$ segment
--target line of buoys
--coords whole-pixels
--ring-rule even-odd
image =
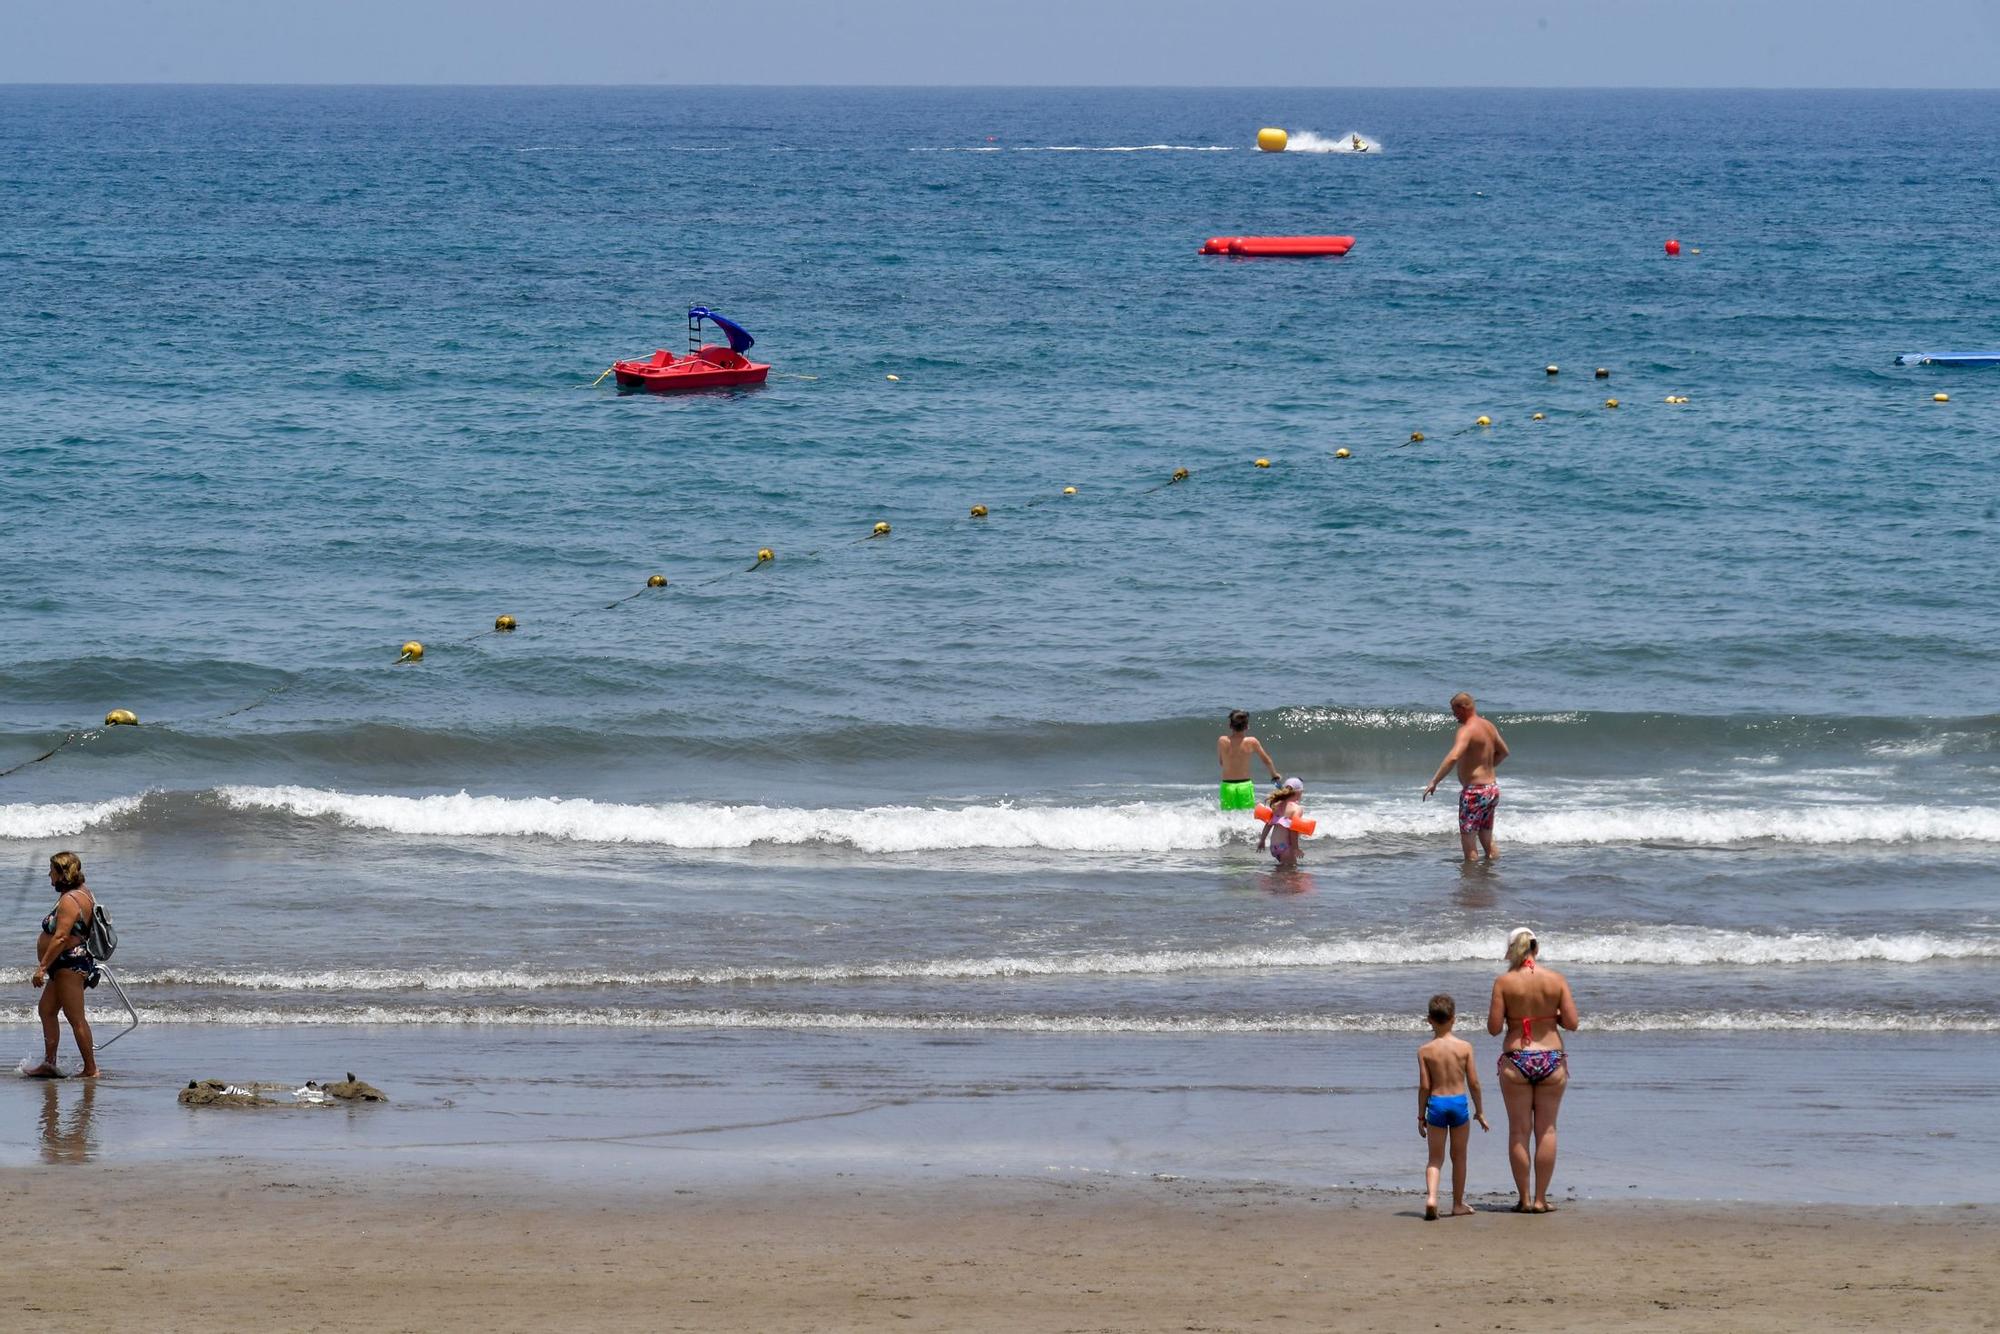
[[[50,758],[68,748],[101,735],[99,730],[77,730],[43,753],[0,772],[0,779]],[[213,720],[234,717],[268,702],[296,686],[297,680],[285,682],[253,700],[221,713],[176,722]],[[666,589],[670,583],[663,573],[648,574],[641,590],[605,605],[608,610],[647,593]],[[425,656],[425,644],[415,639],[403,643],[395,664],[421,663]],[[520,623],[513,615],[499,615],[490,630],[450,644],[448,648],[477,639],[488,633],[506,633],[517,629]],[[105,727],[137,726],[140,720],[132,710],[114,709],[105,715]],[[1184,466],[1174,468],[1167,481],[1139,491],[1140,496],[1191,479],[1193,470]],[[776,550],[765,546],[757,551],[755,563],[744,572],[753,572],[776,561]],[[868,538],[888,536],[892,530],[888,521],[876,521]],[[974,503],[967,512],[972,519],[983,519],[989,516],[989,506]],[[1352,459],[1353,451],[1343,446],[1333,451],[1333,459]],[[1405,444],[1421,444],[1427,439],[1422,431],[1412,431]],[[1078,495],[1078,487],[1066,484],[1059,493],[1066,498]],[[1273,466],[1267,456],[1252,461],[1259,470]],[[1491,417],[1482,414],[1474,426],[1491,426]],[[1669,396],[1667,402],[1689,403],[1687,396]],[[1023,508],[1039,505],[1046,497],[1024,501]],[[1618,408],[1618,399],[1606,399],[1605,408]],[[732,576],[725,573],[703,582],[712,583]],[[1532,420],[1544,421],[1546,413],[1534,412]],[[1949,401],[1947,394],[1934,395],[1938,402]],[[820,554],[815,550],[804,553],[808,557]]]

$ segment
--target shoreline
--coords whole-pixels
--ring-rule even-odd
[[[1589,1204],[1534,1218],[1484,1208],[1472,1218],[1422,1223],[1417,1201],[1364,1192],[1170,1181],[1045,1180],[973,1175],[929,1182],[838,1172],[811,1183],[600,1188],[482,1170],[327,1169],[228,1159],[202,1163],[0,1169],[10,1208],[0,1222],[0,1244],[14,1260],[0,1281],[0,1296],[43,1328],[213,1328],[218,1311],[231,1323],[305,1330],[544,1329],[584,1315],[662,1329],[1238,1329],[1270,1325],[1422,1330],[1472,1321],[1492,1329],[1714,1329],[1716,1320],[1761,1329],[1980,1327],[2000,1295],[2000,1273],[1987,1262],[2000,1240],[2000,1212],[1988,1206],[1778,1209],[1665,1202]]]
[[[22,1130],[0,1145],[0,1169],[55,1162],[167,1170],[229,1157],[303,1171],[464,1172],[601,1189],[805,1187],[843,1172],[922,1183],[976,1179],[1187,1180],[1257,1190],[1414,1192],[1422,1183],[1423,1145],[1412,1129],[1415,1036],[1287,1033],[1201,1035],[615,1028],[149,1025],[107,1052],[100,1081],[0,1079],[0,1117]],[[1584,1034],[1570,1043],[1575,1081],[1563,1107],[1556,1201],[1760,1202],[1778,1207],[2000,1205],[2000,1131],[1983,1112],[2000,1086],[2000,1044],[1985,1036],[1884,1034]],[[351,1072],[387,1092],[386,1105],[248,1110],[180,1107],[176,1094],[193,1078],[294,1088]],[[1476,1044],[1495,1131],[1471,1136],[1469,1194],[1489,1200],[1511,1193],[1502,1102],[1490,1076],[1493,1042]],[[40,1047],[27,1030],[15,1030],[20,1048]]]

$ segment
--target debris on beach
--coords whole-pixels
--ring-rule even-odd
[[[348,1072],[345,1080],[322,1083],[311,1080],[296,1088],[283,1084],[247,1082],[240,1084],[213,1079],[192,1080],[178,1093],[178,1103],[187,1106],[214,1106],[248,1108],[330,1107],[341,1103],[390,1101],[385,1093]]]

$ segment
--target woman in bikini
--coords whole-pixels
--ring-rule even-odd
[[[1578,1012],[1569,986],[1562,974],[1538,966],[1539,943],[1531,930],[1522,926],[1509,934],[1506,953],[1508,968],[1493,984],[1488,1023],[1489,1034],[1504,1036],[1497,1070],[1509,1121],[1509,1155],[1519,1197],[1514,1212],[1543,1213],[1554,1211],[1547,1198],[1557,1152],[1556,1120],[1569,1073],[1561,1033],[1578,1029]],[[1534,1190],[1530,1196],[1531,1158]]]
[[[100,972],[85,943],[95,905],[94,897],[86,886],[79,856],[66,850],[50,859],[50,880],[59,895],[56,905],[42,921],[37,943],[37,966],[31,984],[42,991],[38,1004],[45,1040],[45,1060],[30,1075],[58,1079],[59,1015],[67,1018],[83,1061],[81,1076],[90,1079],[98,1075],[93,1038],[85,1013],[85,990],[96,984]]]

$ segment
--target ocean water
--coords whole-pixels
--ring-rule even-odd
[[[1436,989],[1478,1011],[1507,927],[1531,923],[1577,990],[1591,1043],[1637,1072],[1650,1034],[1724,1043],[1734,1069],[1777,1063],[1833,1098],[1899,1039],[1977,1054],[1969,1101],[2000,1083],[1995,544],[2000,373],[1894,366],[1897,353],[2000,342],[1990,248],[2000,104],[1993,94],[10,88],[0,89],[0,769],[61,750],[0,779],[0,842],[24,939],[45,907],[47,853],[75,847],[126,934],[117,963],[150,1026],[117,1055],[161,1065],[237,1031],[329,1026],[404,1046],[504,1028],[519,1058],[614,1031],[815,1044],[867,1032],[916,1084],[958,1081],[956,1042],[1128,1042],[1135,1068],[1156,1039],[1241,1070],[1250,1034],[1279,1060],[1407,1035]],[[1301,875],[1278,875],[1213,803],[1213,736],[1243,706],[1320,821]],[[1497,868],[1460,868],[1448,805],[1416,799],[1450,737],[1444,699],[1473,690],[1510,739]],[[694,300],[746,323],[775,370],[761,389],[662,398],[591,383],[612,359],[680,345]],[[1351,232],[1343,260],[1239,261],[1194,253],[1210,234]],[[1361,133],[1373,151],[1254,152],[1262,123],[1326,151]],[[1712,1100],[1728,1124],[1756,1091],[1731,1085]]]

